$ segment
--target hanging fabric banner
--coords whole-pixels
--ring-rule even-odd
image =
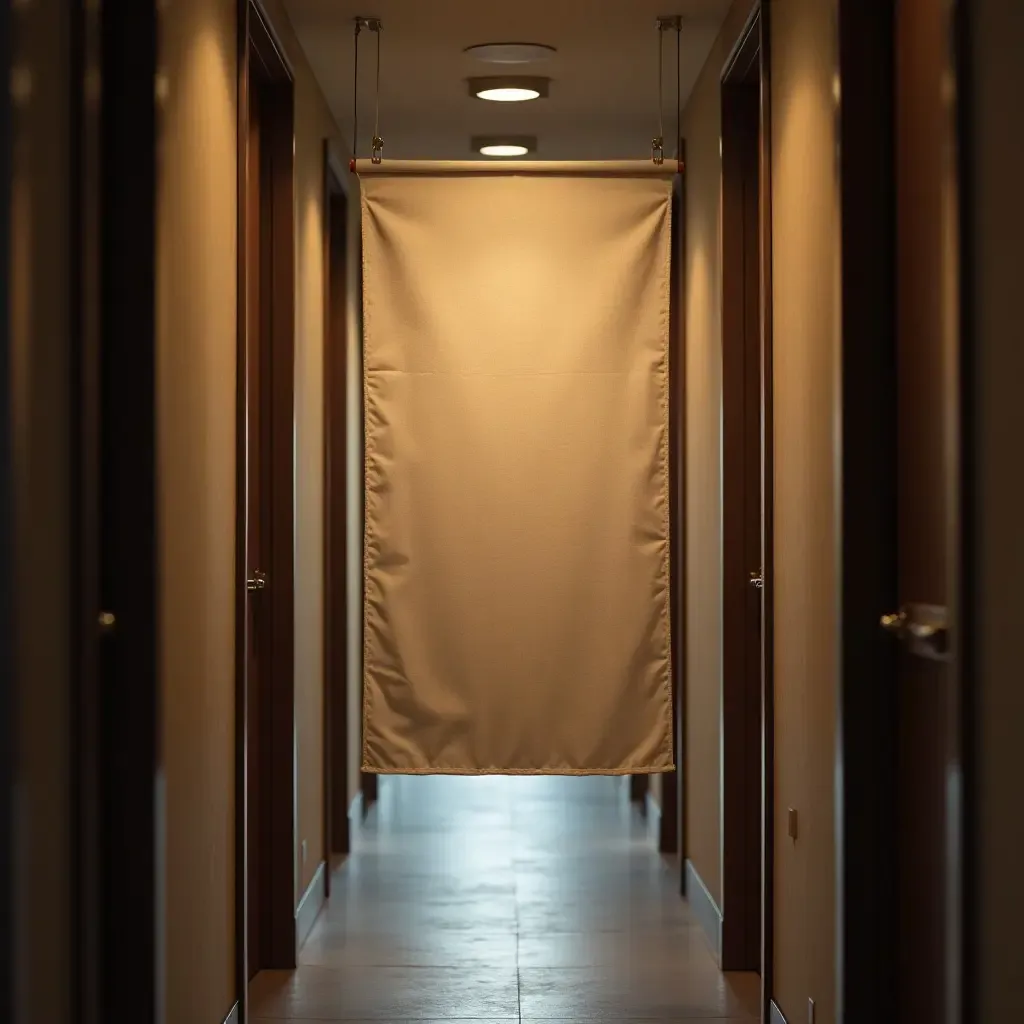
[[[492,170],[390,172],[386,164],[361,177],[363,260],[365,469],[363,770],[379,773],[616,774],[658,772],[673,769],[669,595],[669,357],[671,171],[607,169],[602,173],[496,173]]]

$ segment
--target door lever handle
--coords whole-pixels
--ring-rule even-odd
[[[759,571],[750,573],[750,582],[751,586],[758,590],[763,590],[764,584],[763,574]]]
[[[248,591],[252,592],[265,590],[267,583],[266,574],[256,569],[251,577],[247,579],[246,587]]]
[[[883,615],[879,621],[882,629],[905,644],[911,653],[934,660],[946,660],[949,653],[949,630],[947,609],[941,606],[918,604],[908,604],[896,612]]]
[[[881,627],[888,633],[902,640],[906,626],[906,612],[902,610],[898,612],[886,614],[881,617],[880,622]]]

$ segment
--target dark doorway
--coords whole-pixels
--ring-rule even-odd
[[[347,255],[348,207],[341,176],[332,165],[328,143],[324,142],[325,257],[324,280],[324,417],[325,431],[324,598],[325,682],[324,705],[324,778],[327,896],[330,892],[332,857],[346,855],[350,850],[349,787],[349,687],[347,630],[348,614],[347,587],[348,576],[347,419],[347,372],[348,260]]]
[[[294,740],[294,552],[293,471],[294,334],[293,77],[280,45],[256,4],[249,2],[240,8],[239,223],[238,566],[239,750],[239,890],[240,999],[248,981],[261,969],[294,967],[296,958]]]
[[[771,780],[772,679],[771,606],[772,488],[769,141],[770,137],[766,10],[757,8],[727,63],[722,78],[723,576],[723,822],[722,826],[723,902],[721,960],[722,969],[763,971],[766,1002],[770,995],[770,864]]]

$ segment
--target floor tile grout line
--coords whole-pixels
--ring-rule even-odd
[[[519,878],[513,857],[512,866],[513,894],[515,913],[516,959],[517,1008],[519,1024],[522,1024],[522,982],[520,957],[521,945],[521,916],[519,882]],[[510,794],[509,799],[509,821],[512,834],[516,836],[516,816],[515,803]]]

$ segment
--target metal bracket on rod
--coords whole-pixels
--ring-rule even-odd
[[[376,17],[356,16],[353,20],[354,24],[353,97],[353,133],[352,156],[350,167],[354,171],[358,142],[358,62],[359,50],[358,41],[360,32],[364,29],[377,35],[376,69],[375,120],[374,134],[371,147],[371,159],[374,164],[380,164],[382,156],[383,141],[379,133],[380,58],[380,36],[383,26],[382,20]]]

